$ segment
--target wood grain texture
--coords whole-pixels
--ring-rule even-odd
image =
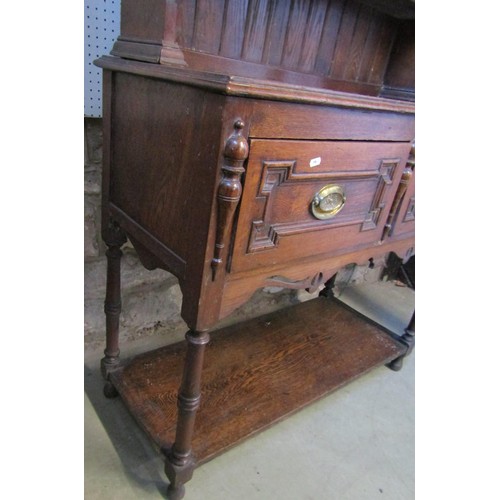
[[[116,78],[114,99],[115,109],[120,109],[120,113],[115,113],[112,126],[113,134],[113,146],[112,173],[114,181],[110,191],[110,201],[185,261],[191,250],[192,239],[202,221],[194,218],[193,212],[185,209],[191,201],[200,206],[211,207],[213,194],[203,189],[203,182],[215,183],[219,142],[219,131],[216,127],[204,128],[200,125],[209,117],[222,112],[222,96],[206,95],[192,88],[178,86],[152,79],[132,77],[126,74],[118,74]],[[194,168],[197,173],[197,183],[191,183]],[[200,141],[201,134],[208,134],[205,141]],[[208,226],[209,209],[204,223]]]
[[[316,59],[318,52],[325,21],[328,3],[326,2],[319,1],[317,2],[312,2],[309,9],[308,18],[305,26],[304,41],[297,66],[300,71],[308,72],[312,71],[315,66]]]
[[[223,26],[221,37],[221,42],[218,54],[224,57],[238,59],[242,52],[243,42],[245,35],[245,29],[247,14],[248,0],[243,0],[239,2],[226,1]]]
[[[346,264],[363,263],[391,251],[405,259],[414,253],[414,177],[400,179],[415,131],[413,102],[406,57],[414,46],[414,35],[390,14],[407,10],[407,0],[233,0],[122,0],[122,35],[113,48],[114,57],[102,57],[97,64],[104,68],[104,118],[103,222],[118,222],[148,269],[163,268],[178,276],[183,296],[181,315],[190,328],[187,345],[179,344],[137,357],[118,371],[105,370],[134,415],[165,454],[165,471],[170,481],[167,497],[176,500],[184,496],[184,483],[191,478],[195,463],[191,449],[203,462],[378,365],[400,359],[410,346],[335,301],[328,291],[310,302],[216,332],[207,348],[203,382],[201,376],[207,331],[264,285],[316,290]],[[111,247],[107,302],[108,328],[107,360],[116,368],[119,248]],[[332,218],[323,220],[312,208],[328,183],[329,196],[341,196],[342,209]]]
[[[121,9],[120,36],[124,39],[141,41],[139,42],[143,43],[148,41],[160,44],[164,34],[164,26],[165,4],[164,0],[148,0],[148,4],[147,8],[133,1],[121,1]]]
[[[283,174],[297,185],[277,185],[271,211],[257,207],[260,214],[240,212],[241,221],[246,220],[224,245],[228,263],[235,263],[230,272],[247,273],[251,268],[237,264],[242,252],[246,252],[251,232],[259,227],[251,224],[262,220],[261,234],[295,239],[299,234],[310,235],[300,246],[304,258],[312,256],[339,258],[343,251],[353,251],[353,246],[341,248],[330,243],[330,236],[361,249],[363,245],[373,246],[377,241],[378,230],[359,233],[359,227],[370,215],[370,223],[377,228],[384,213],[382,204],[391,191],[375,197],[379,184],[377,170],[381,159],[398,157],[397,146],[414,138],[414,104],[304,88],[297,93],[289,86],[161,66],[109,58],[101,62],[104,67],[116,70],[112,81],[105,77],[113,92],[111,112],[115,116],[104,133],[111,138],[113,184],[105,179],[104,186],[110,186],[111,201],[107,189],[104,198],[113,215],[140,246],[147,265],[157,265],[174,273],[179,279],[184,295],[182,316],[192,329],[208,328],[220,318],[223,303],[235,303],[223,296],[222,288],[229,275],[224,270],[214,288],[208,287],[206,280],[212,281],[211,261],[214,257],[217,205],[215,196],[219,182],[225,141],[231,135],[236,118],[245,118],[245,134],[252,142],[255,153],[259,151],[257,138],[273,138],[277,147],[267,152],[267,161],[293,162],[296,170]],[[338,182],[345,182],[351,204],[343,212],[344,220],[338,219],[339,227],[319,226],[317,220],[311,222],[308,207],[314,194],[333,178]],[[271,256],[257,265],[263,280],[270,276],[267,270],[279,265],[284,246],[283,239],[280,243],[280,258]],[[311,170],[309,160],[319,156],[323,158],[321,164]],[[268,244],[255,236],[251,249]],[[283,262],[299,258],[294,248]],[[240,231],[250,231],[246,236],[233,238]],[[328,103],[324,106],[310,105],[315,101]],[[296,97],[294,102],[275,102]],[[240,99],[247,94],[258,99]],[[308,139],[321,140],[309,145]],[[256,289],[249,285],[249,294]],[[259,180],[253,184],[256,191]]]
[[[241,59],[248,61],[259,62],[261,61],[265,42],[265,36],[268,18],[268,0],[249,0],[248,11],[246,22],[245,35],[241,55]]]
[[[372,83],[379,83],[383,81],[386,69],[389,61],[390,55],[394,40],[397,24],[392,18],[383,18],[379,26],[379,30],[378,40],[375,53],[371,60],[371,64],[365,67],[370,69],[367,78],[367,82]],[[364,69],[360,69],[360,75],[363,75]],[[375,44],[371,40],[370,43]]]
[[[355,30],[351,39],[348,55],[342,75],[342,78],[346,80],[357,80],[362,66],[362,58],[370,27],[372,21],[375,22],[372,9],[366,6],[362,6],[359,11],[357,20],[356,21]]]
[[[245,184],[232,259],[231,272],[237,272],[274,265],[278,262],[289,262],[309,256],[351,251],[357,247],[376,245],[381,238],[385,221],[403,169],[411,147],[411,143],[371,143],[253,140],[246,172]],[[327,184],[341,185],[346,194],[347,200],[343,209],[333,219],[317,220],[311,213],[310,205],[317,192]],[[321,158],[321,163],[316,167],[310,168],[310,160]],[[370,225],[364,225],[368,218]]]
[[[301,139],[359,140],[396,141],[412,141],[415,135],[414,115],[408,114],[399,114],[387,112],[380,109],[380,111],[361,109],[363,106],[360,100],[358,104],[360,109],[347,109],[340,107],[295,106],[291,103],[279,102],[259,101],[254,103],[254,116],[250,129],[250,136],[260,138]],[[352,105],[356,104],[351,100]]]
[[[245,169],[243,165],[248,155],[248,144],[245,138],[242,134],[242,130],[245,126],[243,121],[237,120],[234,125],[234,132],[226,142],[224,150],[224,161],[222,167],[222,178],[219,184],[217,192],[217,226],[213,257],[211,262],[212,272],[212,280],[215,280],[217,272],[222,266],[223,260],[227,255],[227,248],[229,244],[229,238],[233,228],[233,219],[239,203],[242,191],[241,176],[245,173]]]
[[[255,65],[259,66],[258,75],[270,71],[278,81],[285,81],[288,72],[296,73],[296,83],[308,84],[311,74],[326,81],[320,86],[342,90],[339,82],[365,84],[360,91],[370,95],[370,85],[376,86],[378,93],[382,88],[384,77],[400,22],[373,4],[351,0],[184,0],[162,3],[158,0],[151,2],[144,0],[123,0],[122,32],[112,51],[116,55],[133,59],[170,64],[187,65],[193,69],[219,71],[221,67],[230,74],[241,76],[256,74]],[[392,67],[400,67],[402,61],[398,59]],[[407,39],[414,45],[414,36]]]
[[[282,55],[287,29],[288,21],[290,13],[290,8],[288,4],[284,2],[274,1],[270,3],[269,18],[265,39],[265,44],[263,53],[262,62],[273,66],[279,66],[281,61]]]
[[[345,0],[338,2],[329,2],[325,16],[325,19],[322,32],[315,63],[315,72],[323,75],[327,75],[330,69],[332,58],[337,40],[341,20],[345,2]]]
[[[320,272],[325,276],[332,275],[343,267],[352,264],[365,265],[370,258],[380,258],[389,252],[393,252],[402,258],[410,252],[414,254],[415,242],[414,237],[410,236],[406,239],[391,238],[390,242],[385,242],[381,245],[359,249],[349,253],[343,252],[326,258],[319,256],[309,257],[297,262],[277,262],[274,266],[263,269],[258,268],[239,273],[232,273],[228,275],[228,279],[225,284],[220,311],[220,319],[224,318],[248,300],[258,289],[269,285],[268,279],[273,276],[282,276],[291,281],[298,282],[314,276]]]
[[[193,39],[193,48],[202,52],[213,53],[218,53],[220,45],[221,34],[223,21],[224,5],[224,0],[197,0],[196,4],[195,23]]]
[[[377,51],[380,39],[383,37],[383,31],[384,27],[387,23],[386,18],[384,18],[373,9],[370,14],[368,31],[366,37],[363,47],[361,49],[360,64],[355,77],[356,80],[365,82],[372,81],[373,73],[377,71],[376,58]],[[379,72],[378,78],[374,82],[379,84],[382,79],[382,72]]]
[[[320,298],[211,334],[212,340],[206,349],[201,393],[202,397],[197,419],[197,427],[193,440],[193,452],[199,463],[209,460],[221,452],[327,394],[373,368],[386,363],[402,354],[406,347],[395,341],[379,327],[365,320],[338,301]],[[112,374],[112,379],[127,406],[159,448],[168,448],[172,445],[176,416],[176,395],[185,352],[184,344],[180,343],[137,357],[120,371]]]
[[[183,0],[182,2],[178,2],[177,13],[176,32],[175,39],[180,47],[192,48],[193,44],[193,38],[195,27],[196,0]]]
[[[330,66],[329,75],[334,78],[342,79],[345,67],[349,56],[352,39],[354,35],[358,16],[361,6],[356,2],[346,1],[339,27],[338,36]]]
[[[296,0],[291,2],[290,3],[290,12],[287,25],[287,30],[281,61],[281,66],[288,68],[297,68],[304,43],[305,32],[304,29],[307,22],[310,4],[309,0]]]
[[[176,275],[186,299],[182,305],[182,317],[192,330],[207,328],[206,322],[214,323],[219,311],[207,312],[212,309],[209,303],[203,305],[201,284],[206,263],[206,251],[216,187],[218,182],[219,155],[222,147],[222,119],[225,96],[209,93],[193,87],[179,85],[166,81],[123,73],[116,73],[113,94],[113,108],[111,130],[111,181],[108,201],[109,207],[128,233],[163,263],[162,267]]]
[[[236,84],[236,93],[243,95],[249,93],[257,95],[261,91],[257,89],[252,91],[254,85],[249,85],[250,81],[260,82],[259,87],[265,82],[268,88],[293,86],[287,93],[287,100],[291,99],[291,93],[297,93],[299,101],[305,87],[310,89],[305,100],[313,98],[312,88],[325,89],[325,92],[339,91],[343,93],[359,94],[363,96],[376,96],[379,92],[379,86],[356,82],[347,82],[275,68],[255,63],[233,60],[226,58],[199,53],[194,51],[184,50],[182,54],[188,67],[169,66],[157,64],[153,65],[128,59],[104,56],[95,62],[97,66],[122,72],[182,82],[195,86],[234,93],[226,84],[230,81],[237,82],[242,81],[247,83],[243,89],[240,84]],[[160,57],[160,46],[156,59]],[[231,75],[241,75],[236,77]]]

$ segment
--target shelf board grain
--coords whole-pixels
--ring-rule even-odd
[[[385,364],[404,353],[406,348],[388,332],[339,301],[320,297],[244,323],[224,328],[211,334],[211,341],[206,350],[202,382],[202,402],[196,418],[196,431],[193,440],[193,451],[198,463],[205,462],[232,446],[335,390],[377,366]],[[128,409],[158,447],[168,450],[174,438],[177,407],[176,400],[183,368],[185,344],[181,342],[137,356],[111,375],[111,379]]]

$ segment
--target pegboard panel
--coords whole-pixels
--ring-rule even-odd
[[[85,41],[85,58],[84,62],[85,66],[84,103],[84,115],[90,117],[102,117],[102,69],[94,65],[93,61],[103,55],[109,54],[114,42],[118,36],[120,31],[120,8],[121,4],[120,0],[85,0],[85,27],[84,31]]]

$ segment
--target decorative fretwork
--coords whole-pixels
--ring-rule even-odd
[[[306,278],[298,280],[293,280],[283,276],[278,275],[272,276],[266,280],[266,286],[272,286],[289,288],[294,289],[306,289],[308,292],[313,293],[324,283],[324,275],[321,271],[315,274],[315,275],[306,277]]]

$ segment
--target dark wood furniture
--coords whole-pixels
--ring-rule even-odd
[[[103,237],[109,248],[106,303],[107,343],[102,366],[108,397],[119,393],[137,419],[164,453],[170,498],[180,498],[196,464],[206,460],[381,363],[400,369],[402,359],[413,345],[413,321],[402,340],[332,298],[333,277],[338,269],[392,252],[405,259],[414,254],[414,63],[413,2],[356,2],[348,0],[261,1],[245,0],[151,1],[123,0],[121,34],[110,55],[96,62],[104,71],[104,108]],[[187,343],[147,353],[124,365],[119,362],[118,329],[120,309],[120,247],[129,238],[146,268],[164,268],[178,277],[183,294],[182,315],[188,326]],[[284,311],[213,333],[210,345],[208,332],[260,288],[269,285],[314,291],[325,286],[318,298]],[[201,408],[195,431],[195,414]]]

